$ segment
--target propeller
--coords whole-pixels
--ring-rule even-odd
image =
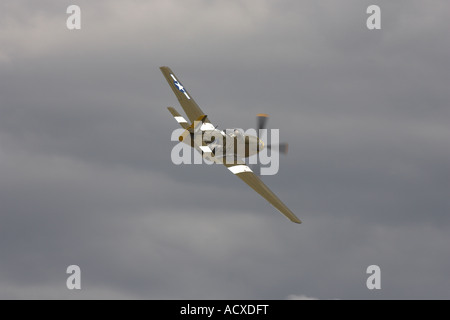
[[[267,130],[264,130],[262,135],[260,137],[260,130],[264,129],[266,129],[267,122],[268,118],[268,115],[262,113],[257,115],[257,138],[263,140],[263,136],[266,131]],[[274,147],[278,147],[278,152],[283,154],[287,154],[288,150],[288,143],[282,143],[278,144],[270,144],[266,145],[266,148],[270,150]],[[259,175],[260,174],[260,170],[259,159],[258,160],[258,164],[252,165],[252,168],[257,169],[259,170],[252,170],[255,172]]]

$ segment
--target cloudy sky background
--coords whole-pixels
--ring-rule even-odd
[[[7,0],[0,3],[0,299],[45,298],[230,299],[419,299],[450,299],[450,92],[450,29],[448,1],[276,1],[260,0],[236,1],[83,1]],[[281,139],[290,143],[290,155],[281,158],[279,174],[262,178],[305,223],[297,225],[290,222],[222,166],[174,166],[170,160],[172,130],[178,126],[166,109],[167,105],[182,110],[158,68],[164,64],[171,67],[215,125],[225,128],[254,126],[256,113],[270,113],[269,128],[280,128]],[[70,32],[66,27],[66,7],[77,3],[82,9],[82,30]],[[367,6],[378,3],[382,11],[382,30],[370,31],[366,28]],[[82,291],[68,291],[66,267],[73,264],[81,266]],[[366,268],[373,264],[381,266],[381,291],[368,291]]]

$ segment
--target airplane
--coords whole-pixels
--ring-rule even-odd
[[[231,172],[242,180],[283,214],[290,220],[295,223],[302,224],[301,220],[272,192],[244,161],[244,159],[259,152],[265,148],[264,144],[259,136],[245,135],[242,131],[237,129],[224,131],[219,129],[213,125],[169,67],[163,65],[160,69],[185,112],[191,124],[172,107],[167,107],[170,113],[185,131],[180,135],[179,140],[184,143],[188,144],[199,152],[205,159],[225,165]],[[263,128],[267,119],[267,114],[258,114],[258,125],[259,129]],[[287,144],[280,145],[282,151],[287,150]],[[236,147],[240,141],[245,147],[240,149]],[[202,138],[199,140],[194,138],[199,133]],[[231,141],[236,143],[227,143],[223,141]],[[232,161],[229,161],[231,155]]]

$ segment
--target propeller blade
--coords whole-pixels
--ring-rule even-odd
[[[263,113],[261,113],[257,115],[257,137],[258,139],[262,139],[262,134],[260,137],[260,130],[265,129],[266,129],[267,119],[268,121],[268,115]],[[259,176],[261,170],[259,160],[259,155],[256,156],[258,157],[257,159],[258,163],[256,164],[251,165],[251,168],[254,173]],[[264,130],[263,134],[265,132]]]
[[[268,115],[266,114],[258,114],[257,117],[257,129],[258,139],[262,139],[263,138],[259,136],[259,131],[263,129],[266,129],[267,119],[268,121]],[[266,146],[270,151],[274,145],[278,148],[278,152],[283,154],[287,154],[288,150],[288,144],[286,143],[282,143],[273,145],[270,144]],[[256,174],[260,176],[260,172],[259,155],[258,156],[258,164],[252,165],[251,166],[252,171]]]
[[[270,151],[272,147],[273,146],[278,146],[278,151],[283,154],[287,154],[288,150],[288,143],[281,143],[277,145],[270,145],[272,144],[267,145],[267,147]]]
[[[257,115],[257,134],[259,139],[259,130],[264,129],[266,128],[266,124],[268,119],[268,115],[266,114],[262,114],[262,113]]]

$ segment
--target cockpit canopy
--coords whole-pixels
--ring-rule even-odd
[[[231,129],[226,129],[225,131],[227,134],[232,136],[233,137],[243,137],[244,135],[244,130],[239,128],[235,128]]]

